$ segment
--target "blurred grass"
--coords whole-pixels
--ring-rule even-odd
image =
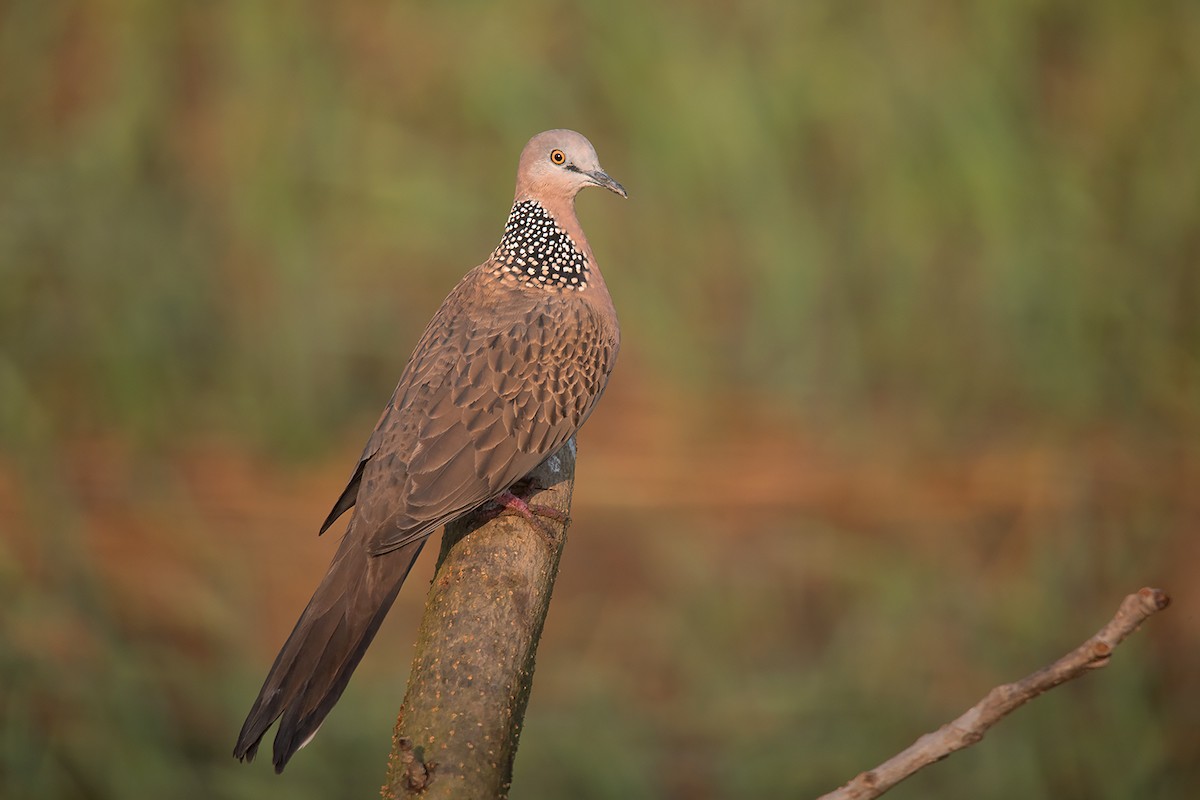
[[[169,797],[329,796],[376,786],[386,745],[364,720],[388,721],[371,689],[399,679],[361,676],[321,736],[322,755],[299,759],[281,784],[265,768],[236,769],[225,746],[265,663],[247,663],[248,646],[272,648],[240,606],[261,599],[252,570],[224,571],[240,540],[172,475],[177,449],[191,441],[236,441],[265,475],[288,474],[363,434],[430,312],[462,272],[490,252],[503,224],[518,147],[536,130],[563,125],[584,131],[634,199],[582,197],[580,209],[621,311],[626,346],[606,407],[632,425],[631,387],[690,418],[692,438],[733,438],[762,406],[853,462],[870,463],[884,440],[921,458],[971,464],[998,440],[1033,441],[1071,455],[1099,437],[1118,452],[1071,460],[1037,489],[1065,496],[1055,514],[977,510],[960,524],[886,516],[864,527],[852,511],[733,524],[704,533],[702,517],[667,517],[626,542],[647,575],[648,606],[625,605],[601,585],[555,607],[560,639],[548,638],[516,779],[522,797],[705,797],[816,794],[893,751],[995,682],[1022,674],[1090,632],[1144,576],[1193,575],[1195,455],[1200,421],[1200,50],[1200,6],[1180,0],[1137,6],[1115,0],[990,3],[611,3],[303,4],[8,1],[0,6],[0,527],[0,594],[3,598],[0,796],[39,798],[130,796],[144,786]],[[1131,645],[1103,675],[1025,712],[1028,722],[903,787],[896,796],[1180,797],[1195,793],[1200,690],[1185,668],[1198,663],[1194,624],[1179,624],[1172,639]],[[172,523],[147,545],[199,570],[195,592],[153,594],[174,624],[148,630],[111,585],[92,540],[148,512]],[[129,442],[140,466],[96,499],[88,493],[103,464],[72,466],[79,443],[98,436]],[[590,645],[566,634],[593,614],[612,615]],[[962,681],[952,698],[907,688]],[[620,476],[594,488],[598,497],[623,491]],[[634,508],[611,527],[639,529]],[[97,523],[97,507],[125,514]]]
[[[162,8],[152,3],[7,4],[4,22],[0,249],[7,439],[31,409],[71,430],[117,425],[165,439],[182,418],[294,446],[388,386],[404,349],[453,280],[494,245],[512,177],[513,155],[530,130],[572,124],[596,137],[610,167],[636,187],[630,205],[584,199],[584,213],[614,276],[614,290],[643,366],[701,386],[732,385],[830,407],[897,405],[946,425],[991,426],[997,416],[1028,415],[1069,426],[1117,422],[1193,432],[1200,396],[1198,285],[1200,178],[1194,159],[1200,76],[1193,47],[1200,15],[1184,1],[1137,10],[1111,0],[1080,11],[1067,2],[957,5],[930,1],[895,9],[850,3],[738,6],[532,3],[381,10],[369,4],[285,14],[263,3]]]

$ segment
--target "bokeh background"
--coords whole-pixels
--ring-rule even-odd
[[[311,798],[372,796],[379,786],[433,556],[430,548],[322,734],[282,775],[228,757],[244,712],[337,542],[315,537],[426,319],[460,275],[489,253],[504,226],[518,148],[539,129],[570,126],[587,134],[632,199],[585,192],[579,210],[623,318],[624,351],[604,403],[582,435],[574,521],[542,648],[512,795],[525,798],[743,798],[812,796],[830,789],[961,711],[991,686],[1042,666],[1092,633],[1136,587],[1161,584],[1176,599],[1103,670],[1021,709],[982,743],[897,788],[895,798],[1184,798],[1200,793],[1200,5],[1184,0],[817,2],[208,3],[6,0],[0,4],[0,796],[7,798]]]

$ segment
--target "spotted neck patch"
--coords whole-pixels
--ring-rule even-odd
[[[569,235],[537,201],[523,200],[514,204],[507,222],[501,242],[492,255],[493,276],[500,278],[510,277],[528,288],[537,288],[581,291],[587,288],[589,271],[588,259],[577,247]]]

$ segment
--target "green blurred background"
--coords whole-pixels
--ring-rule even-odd
[[[605,401],[582,436],[575,518],[541,653],[512,796],[531,798],[724,798],[816,796],[869,767],[970,705],[988,688],[1045,664],[1099,628],[1126,593],[1146,584],[1165,586],[1177,602],[1124,646],[1110,666],[1021,710],[978,746],[906,782],[893,797],[1182,798],[1200,794],[1200,4],[1186,1],[818,2],[318,3],[5,0],[0,10],[0,790],[2,798],[300,798],[372,796],[380,784],[433,554],[427,552],[353,683],[317,739],[282,775],[228,757],[245,710],[337,542],[314,536],[431,311],[462,273],[490,253],[504,225],[518,149],[537,130],[569,126],[587,134],[632,199],[585,192],[579,210],[622,317],[625,349]]]

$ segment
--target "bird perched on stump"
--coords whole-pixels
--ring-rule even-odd
[[[582,188],[598,185],[626,198],[626,190],[601,168],[593,147],[583,135],[570,130],[551,130],[532,137],[520,155],[514,201],[499,245],[486,261],[469,272],[449,294],[423,333],[346,486],[321,528],[322,533],[352,506],[355,511],[328,570],[279,653],[242,728],[233,754],[240,759],[252,759],[266,730],[279,719],[273,754],[277,773],[313,736],[343,691],[397,595],[427,537],[439,527],[495,501],[529,516],[530,508],[508,490],[569,440],[589,417],[604,390],[619,350],[619,328],[612,301],[575,211],[575,197]]]

